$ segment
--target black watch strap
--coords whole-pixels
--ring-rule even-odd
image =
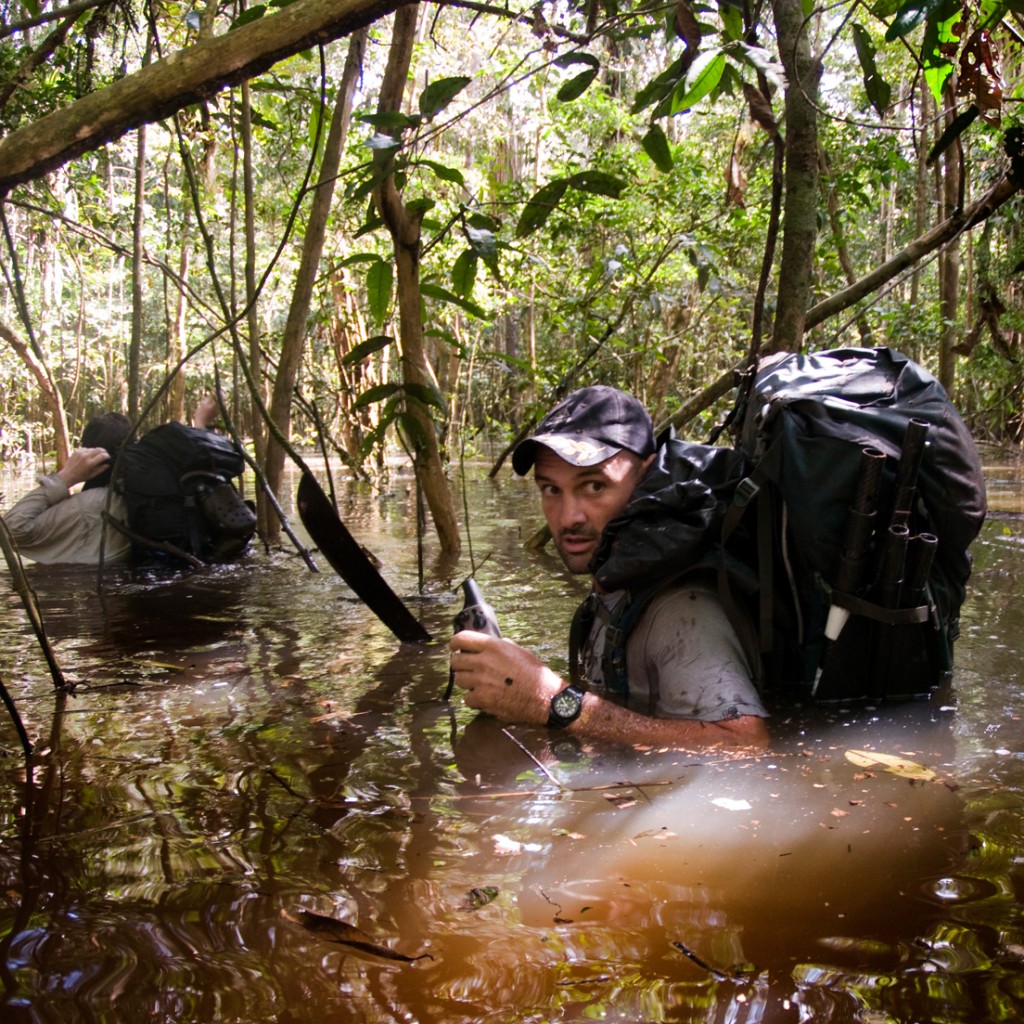
[[[564,728],[577,719],[582,711],[584,692],[571,685],[556,694],[551,698],[548,726],[552,728]]]

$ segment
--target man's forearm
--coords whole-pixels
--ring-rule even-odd
[[[685,749],[704,749],[721,746],[764,748],[768,742],[768,735],[763,718],[750,715],[715,722],[691,719],[677,719],[655,718],[637,713],[590,692],[585,695],[581,715],[565,730],[571,734],[630,745],[647,745]]]

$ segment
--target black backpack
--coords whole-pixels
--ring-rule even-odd
[[[605,591],[623,588],[629,594],[608,626],[603,671],[607,686],[627,694],[626,649],[629,633],[650,601],[675,581],[699,574],[714,583],[767,692],[790,692],[824,701],[925,698],[932,694],[952,666],[952,650],[971,566],[968,548],[985,519],[985,492],[979,457],[969,433],[937,380],[909,359],[884,347],[781,356],[763,364],[734,412],[739,427],[736,447],[697,445],[663,434],[655,461],[622,514],[606,526],[593,566],[595,578]],[[570,634],[570,673],[578,677],[580,648],[599,609],[591,598],[578,609]]]
[[[783,355],[761,365],[739,417],[738,449],[750,460],[751,471],[737,488],[723,525],[723,549],[755,550],[758,582],[755,617],[767,683],[796,688],[823,701],[926,698],[950,670],[971,561],[968,549],[985,519],[986,501],[981,464],[972,437],[937,380],[913,361],[890,349],[847,348],[804,355]]]
[[[231,481],[244,471],[244,459],[231,439],[211,431],[171,422],[153,429],[122,451],[118,484],[126,503],[128,526],[132,536],[132,561],[138,565],[214,563],[233,561],[246,550],[255,530],[255,514]]]

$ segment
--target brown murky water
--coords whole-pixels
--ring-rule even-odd
[[[441,699],[448,678],[445,650],[459,576],[437,578],[428,543],[424,593],[418,596],[412,496],[401,487],[383,500],[350,492],[342,512],[354,534],[381,558],[388,579],[440,642],[400,647],[328,568],[313,576],[293,554],[261,555],[244,567],[162,581],[111,575],[99,600],[91,571],[31,570],[61,666],[79,683],[74,696],[58,700],[14,594],[0,595],[0,672],[38,749],[27,775],[10,721],[0,717],[0,943],[0,1020],[6,1022],[640,1021],[763,1022],[990,1021],[1019,1019],[1024,1011],[1024,727],[1021,722],[1024,529],[1020,463],[1001,457],[989,470],[994,513],[975,549],[976,573],[964,617],[953,696],[933,704],[826,715],[795,711],[775,715],[772,753],[742,760],[584,747],[541,730],[501,726]],[[520,546],[539,520],[530,484],[479,474],[467,486],[480,582],[507,633],[562,667],[568,618],[583,585]],[[852,762],[850,749],[912,761],[933,775]],[[329,917],[360,930],[333,928],[308,914]]]

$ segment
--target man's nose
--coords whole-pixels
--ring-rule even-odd
[[[560,519],[562,528],[579,526],[587,521],[585,504],[577,498],[571,495],[565,495],[563,498]]]

